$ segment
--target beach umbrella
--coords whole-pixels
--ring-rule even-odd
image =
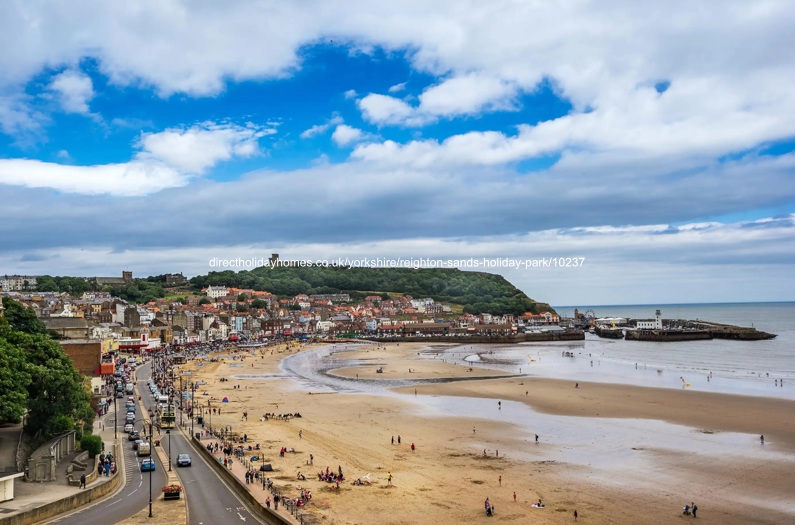
[[[224,397],[222,401],[222,402],[226,403],[228,402],[228,398],[226,397]]]

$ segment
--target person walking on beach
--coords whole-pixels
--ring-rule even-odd
[[[535,442],[537,443],[539,442],[539,438],[538,434],[535,434]]]
[[[577,521],[578,515],[578,513],[576,509],[575,509],[573,515],[574,517],[574,521]]]
[[[388,486],[391,486],[392,484],[392,476],[391,472],[388,472],[387,482]]]
[[[392,436],[391,442],[394,446],[395,441],[394,436]]]
[[[513,495],[513,499],[515,503],[516,501],[516,497],[517,499],[516,493],[514,490]]]
[[[764,444],[764,435],[761,435],[760,437],[760,441],[763,446]]]
[[[696,516],[697,510],[697,505],[693,502],[691,502],[691,506],[692,514],[694,518],[698,516]]]
[[[502,479],[501,474],[498,479],[499,486],[501,486],[501,483]]]
[[[402,436],[398,435],[398,444],[401,444],[401,437]]]
[[[413,453],[415,450],[415,445],[412,441],[411,445],[411,449]]]

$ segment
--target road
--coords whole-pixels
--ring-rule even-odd
[[[170,435],[171,442],[169,448],[169,437],[161,437],[161,447],[168,453],[170,448],[173,469],[178,469],[178,474],[184,487],[183,495],[188,505],[188,525],[228,524],[237,523],[244,525],[262,523],[216,474],[178,429],[173,429]],[[149,473],[141,474],[137,459],[120,425],[120,436],[124,435],[123,442],[126,477],[126,485],[122,491],[96,505],[50,522],[61,525],[104,525],[124,520],[146,507],[149,501],[148,482]],[[138,368],[136,390],[142,399],[147,411],[154,408],[155,403],[146,384],[152,372],[148,363]],[[152,477],[152,494],[153,500],[160,496],[160,489],[166,482],[165,470],[169,467],[158,462]],[[181,453],[189,453],[192,459],[192,467],[176,467],[176,456]],[[112,411],[107,417],[110,425],[113,417]],[[142,423],[138,422],[135,427],[140,430]],[[157,457],[153,450],[152,458]]]
[[[132,447],[132,442],[127,441],[127,435],[123,431],[123,425],[124,399],[119,399],[117,405],[120,420],[119,433],[120,441],[123,452],[125,483],[123,489],[117,492],[111,497],[89,507],[59,517],[46,523],[65,525],[104,525],[121,521],[135,514],[149,505],[151,483],[151,500],[157,499],[161,493],[161,487],[165,485],[167,479],[164,466],[157,459],[157,455],[153,453],[151,457],[157,461],[156,469],[153,473],[140,471],[140,461]],[[113,426],[114,412],[110,411],[104,418],[107,426]],[[135,424],[137,429],[141,429],[143,423],[139,421]]]

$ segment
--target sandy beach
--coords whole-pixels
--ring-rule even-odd
[[[197,395],[197,403],[222,409],[211,417],[213,428],[229,427],[238,435],[247,434],[249,444],[260,443],[266,460],[276,468],[271,477],[284,493],[297,496],[302,487],[314,495],[307,509],[322,524],[360,524],[465,523],[485,519],[484,500],[488,497],[496,510],[494,518],[511,522],[572,523],[575,509],[582,523],[677,523],[690,517],[682,516],[682,506],[695,500],[699,507],[698,519],[712,524],[785,523],[795,520],[795,505],[791,496],[795,483],[795,421],[785,415],[795,413],[795,401],[597,383],[582,383],[515,376],[506,378],[504,371],[468,367],[417,356],[423,345],[389,345],[338,351],[341,366],[328,374],[373,385],[382,380],[455,378],[459,381],[400,387],[377,394],[314,392],[281,375],[280,360],[310,347],[269,348],[263,353],[220,354],[218,363],[189,363],[181,368],[207,383]],[[341,467],[347,478],[338,491],[316,477],[326,466],[335,471]],[[263,413],[298,413],[302,418],[261,421]],[[369,474],[370,485],[354,486],[351,481]],[[296,450],[280,458],[280,447]],[[544,509],[530,506],[541,498]],[[296,481],[298,472],[305,474],[307,481]],[[391,487],[387,483],[388,472],[394,477]],[[312,453],[315,465],[306,465]],[[353,358],[360,366],[347,366]]]

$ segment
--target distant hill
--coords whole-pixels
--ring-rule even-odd
[[[268,291],[279,296],[293,296],[301,293],[310,294],[349,293],[352,299],[361,299],[368,295],[396,294],[407,294],[416,298],[431,297],[436,301],[460,306],[464,313],[519,314],[527,312],[555,311],[547,304],[538,302],[530,298],[500,275],[477,272],[467,272],[456,269],[423,269],[373,268],[306,267],[302,268],[278,267],[262,267],[249,271],[235,272],[231,271],[215,272],[189,279],[192,287],[199,289],[212,285]]]
[[[249,271],[234,271],[213,272],[190,279],[188,284],[179,287],[179,293],[186,295],[211,285],[267,291],[281,297],[291,297],[301,293],[312,294],[348,293],[354,301],[372,295],[393,296],[407,294],[416,298],[431,297],[437,302],[447,303],[454,307],[454,313],[521,314],[525,312],[539,313],[543,311],[555,312],[549,305],[530,298],[500,275],[487,273],[445,269],[362,268],[319,267],[262,267]],[[144,303],[173,293],[166,285],[166,275],[133,279],[128,286],[106,286],[101,289],[131,302]],[[79,295],[91,288],[91,283],[86,278],[39,276],[39,291],[56,291]]]

